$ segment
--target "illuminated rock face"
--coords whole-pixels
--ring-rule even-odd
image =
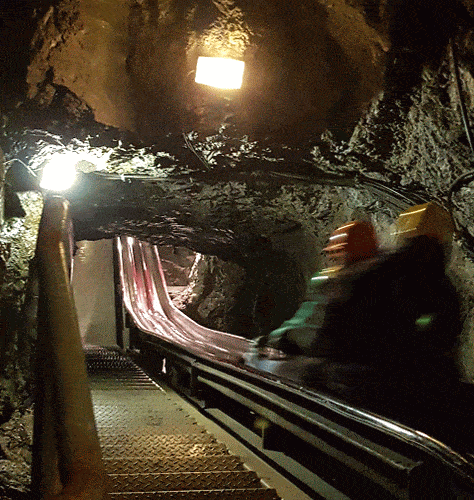
[[[37,171],[49,153],[70,150],[109,159],[102,173],[151,176],[153,181],[106,179],[92,175],[95,160],[82,161],[81,189],[69,193],[79,239],[109,238],[125,232],[159,244],[182,246],[245,268],[241,297],[252,297],[249,304],[232,302],[232,310],[241,317],[266,294],[256,288],[267,270],[267,290],[278,281],[271,264],[280,251],[305,279],[319,266],[319,250],[334,227],[353,218],[370,218],[387,244],[390,224],[407,202],[434,197],[451,206],[465,244],[455,248],[453,275],[465,298],[467,347],[471,340],[474,271],[469,260],[474,233],[471,185],[467,176],[450,191],[452,184],[472,168],[472,153],[462,119],[449,42],[455,40],[464,102],[472,124],[474,95],[472,18],[474,1],[438,1],[434,10],[430,0],[303,0],[299,2],[226,0],[102,0],[21,0],[2,4],[4,38],[0,49],[2,129],[0,140],[8,166],[7,179],[14,190],[24,190],[16,172],[23,163]],[[194,72],[198,55],[234,57],[246,63],[242,89],[222,92],[194,82]],[[285,319],[279,310],[252,324],[259,332]],[[299,280],[285,280],[287,293],[299,298]],[[261,270],[251,266],[257,250],[266,264]],[[199,311],[208,310],[208,321],[217,316],[204,304]],[[219,284],[224,298],[230,290]],[[238,323],[229,316],[228,329]],[[220,304],[215,310],[231,310]],[[235,330],[242,331],[242,320]]]
[[[91,107],[97,121],[151,138],[158,137],[167,132],[187,132],[194,130],[208,134],[217,133],[224,127],[232,129],[233,134],[264,137],[270,134],[287,142],[301,141],[301,137],[316,138],[328,127],[337,127],[345,131],[353,126],[369,102],[381,90],[387,44],[383,33],[368,24],[360,10],[344,3],[328,4],[307,0],[291,5],[284,1],[258,2],[220,0],[199,2],[167,1],[103,1],[84,0],[80,2],[64,2],[48,9],[41,20],[34,39],[35,49],[28,72],[28,97],[47,102],[53,84],[65,86]],[[242,87],[239,92],[218,92],[193,82],[198,55],[217,57],[234,57],[247,63]]]
[[[211,327],[251,336],[269,331],[291,315],[301,298],[301,284],[321,265],[319,250],[335,227],[355,217],[373,221],[384,246],[390,244],[389,225],[410,200],[435,199],[450,207],[461,235],[454,248],[450,274],[463,299],[464,330],[460,358],[468,380],[474,380],[474,211],[470,138],[460,111],[464,101],[468,121],[474,124],[474,0],[131,0],[13,0],[0,2],[0,112],[0,144],[6,159],[5,223],[0,234],[0,323],[4,332],[0,346],[3,363],[0,373],[0,423],[8,419],[16,408],[24,409],[31,392],[31,354],[34,350],[34,304],[24,297],[41,203],[37,193],[27,193],[37,182],[23,165],[36,172],[51,154],[67,151],[83,154],[79,188],[69,193],[78,240],[94,240],[127,233],[164,246],[183,247],[206,256],[194,279],[197,288],[181,299],[181,306],[196,319]],[[222,92],[193,82],[196,62],[199,55],[229,57],[246,61],[242,89]],[[450,47],[454,39],[463,101],[456,84]],[[92,173],[100,165],[104,173],[124,176],[115,180]],[[154,178],[149,183],[129,176],[138,175]],[[21,192],[22,210],[14,192]]]
[[[363,134],[372,129],[377,143],[368,147],[383,164],[381,153],[392,150],[395,133],[391,124],[409,109],[410,91],[420,85],[423,68],[429,63],[434,70],[446,61],[446,47],[457,28],[468,31],[470,0],[456,3],[441,0],[433,11],[428,0],[419,2],[368,0],[306,0],[290,4],[286,1],[252,2],[241,0],[188,1],[64,0],[60,2],[23,0],[15,11],[6,8],[7,29],[3,60],[7,68],[5,82],[6,91],[22,89],[29,105],[34,104],[52,114],[43,126],[59,119],[67,121],[68,116],[57,117],[58,107],[69,114],[69,119],[89,113],[97,123],[134,134],[134,138],[157,144],[166,152],[191,147],[183,142],[183,135],[192,139],[191,144],[204,164],[228,167],[240,161],[253,164],[265,158],[275,162],[291,162],[291,170],[306,171],[308,162],[319,163],[319,156],[313,154],[313,148],[325,148],[338,155],[336,163],[355,161],[343,155],[351,150],[339,141],[365,142],[359,130],[353,137],[354,126],[364,117]],[[198,55],[233,57],[246,62],[243,87],[237,91],[220,91],[194,82],[194,74]],[[29,21],[19,34],[15,24],[16,11],[21,11]],[[362,156],[363,168],[386,171],[386,165],[368,165]],[[469,51],[470,37],[461,35],[458,41]],[[371,104],[381,98],[384,103],[371,113]]]

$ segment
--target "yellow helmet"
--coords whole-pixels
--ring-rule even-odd
[[[427,203],[414,206],[400,214],[396,222],[396,227],[395,234],[398,244],[403,244],[408,240],[415,237],[423,235],[437,239],[441,244],[451,243],[455,228],[454,222],[449,212],[440,205],[434,202]]]

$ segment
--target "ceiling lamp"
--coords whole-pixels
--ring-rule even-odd
[[[216,57],[205,57],[199,56],[197,62],[195,82],[206,85],[223,89],[241,89],[245,63],[239,60]]]

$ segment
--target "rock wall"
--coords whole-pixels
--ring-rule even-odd
[[[0,379],[0,423],[31,403],[31,361],[34,339],[34,290],[29,290],[29,268],[34,250],[41,200],[33,181],[22,188],[18,171],[40,170],[49,153],[66,151],[97,152],[109,161],[100,175],[91,175],[95,162],[83,162],[82,191],[69,192],[79,239],[110,238],[118,234],[130,234],[158,244],[183,246],[205,255],[193,274],[194,288],[181,298],[181,307],[203,324],[251,337],[269,331],[291,315],[301,300],[304,281],[321,265],[319,252],[333,228],[351,219],[367,219],[375,224],[382,246],[391,247],[390,227],[399,212],[408,205],[433,199],[448,207],[456,220],[457,232],[449,272],[462,298],[464,329],[460,356],[467,381],[474,381],[474,236],[472,123],[474,119],[474,0],[450,1],[368,0],[283,2],[212,1],[208,2],[160,1],[18,0],[2,19],[5,36],[0,50],[1,120],[0,144],[4,150],[6,163],[5,219],[0,232],[0,323],[2,327]],[[222,95],[193,85],[192,73],[197,55],[213,39],[226,48],[230,26],[247,51],[251,79],[246,80],[242,94]],[[146,183],[133,175],[149,176]]]
[[[0,344],[0,497],[7,499],[27,499],[30,494],[29,489],[33,431],[32,408],[34,389],[34,378],[36,331],[36,312],[38,291],[35,287],[33,268],[33,260],[42,205],[42,196],[31,192],[20,195],[20,201],[24,211],[24,217],[10,217],[7,209],[7,216],[0,230],[0,325],[2,334]]]

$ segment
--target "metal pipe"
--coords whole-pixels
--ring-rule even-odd
[[[37,389],[35,404],[35,413],[32,478],[32,492],[42,500],[100,500],[104,497],[107,477],[103,462],[95,423],[84,355],[70,281],[70,258],[71,226],[68,210],[69,202],[59,197],[52,197],[45,200],[39,231],[36,254],[38,265],[40,292],[40,299],[38,316]]]

